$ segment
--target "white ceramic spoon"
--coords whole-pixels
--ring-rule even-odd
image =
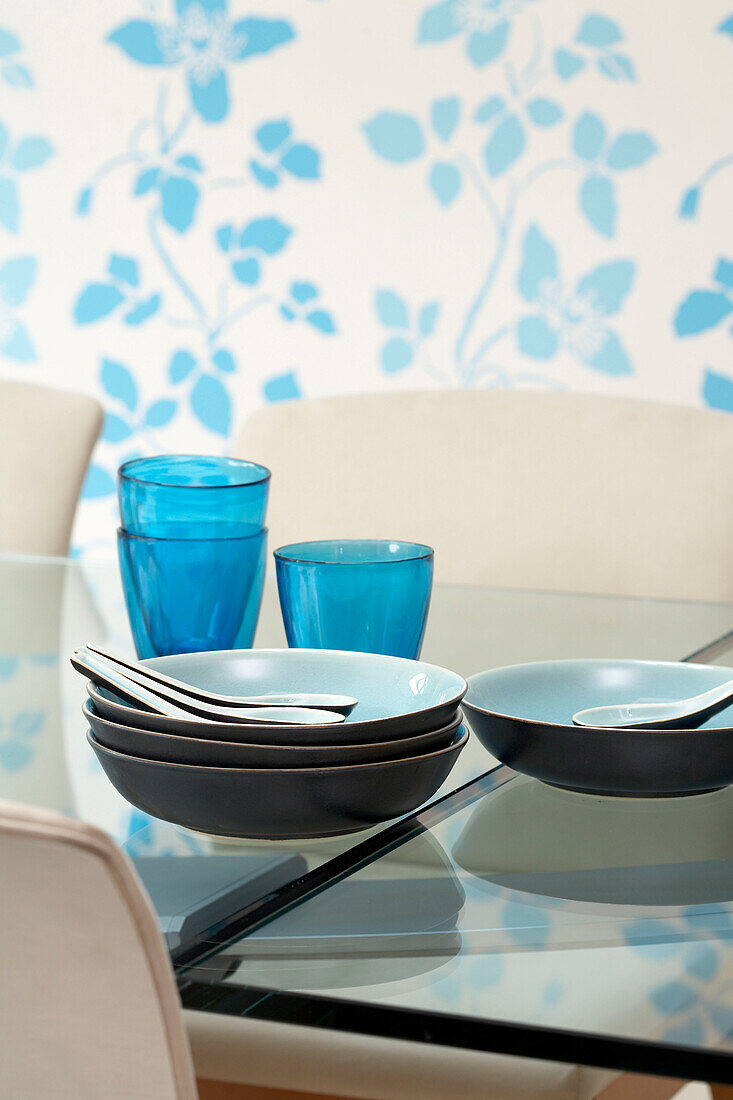
[[[121,667],[123,672],[138,672],[166,687],[203,701],[229,707],[296,707],[322,709],[337,711],[347,716],[357,704],[357,698],[341,695],[321,693],[272,693],[256,696],[230,696],[209,691],[186,683],[164,673],[157,668],[124,659],[108,652],[98,646],[86,645],[85,651],[99,656]]]
[[[265,723],[295,725],[332,724],[344,722],[344,715],[338,712],[303,708],[229,708],[216,706],[172,690],[135,672],[126,672],[95,654],[77,650],[70,659],[73,666],[87,678],[143,705],[160,714],[204,721],[223,721],[245,725]]]
[[[725,683],[698,695],[686,699],[669,702],[646,702],[596,707],[582,710],[573,715],[573,722],[577,725],[596,727],[630,728],[690,728],[690,719],[695,727],[706,717],[723,708],[733,696],[733,679]]]

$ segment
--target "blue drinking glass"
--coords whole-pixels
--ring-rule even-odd
[[[154,537],[196,538],[206,535],[213,537],[230,532],[232,525],[241,524],[251,531],[264,528],[271,471],[257,463],[225,457],[198,455],[159,455],[131,460],[120,467],[118,474],[118,491],[122,528],[131,534]]]
[[[134,641],[140,658],[179,653],[250,647],[254,638],[265,579],[267,528],[242,535],[242,528],[237,524],[230,526],[229,533],[216,538],[142,537],[118,528],[118,552],[124,593]]]
[[[433,571],[433,549],[422,544],[385,540],[328,540],[287,545],[275,551],[278,592],[289,647],[322,648],[371,652],[417,659],[421,649],[430,601]]]

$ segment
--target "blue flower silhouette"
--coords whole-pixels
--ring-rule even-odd
[[[442,42],[459,34],[466,35],[466,52],[469,59],[475,66],[482,67],[494,61],[503,53],[508,41],[512,17],[530,0],[443,0],[438,4],[427,9],[421,17],[418,29],[418,43]]]
[[[6,261],[0,267],[0,354],[19,362],[27,362],[36,359],[36,353],[24,326],[15,314],[15,307],[23,304],[35,279],[37,264],[35,258],[30,256],[21,256]]]
[[[294,38],[296,34],[288,21],[250,17],[233,22],[229,19],[227,0],[175,0],[176,23],[155,22],[148,20],[132,20],[115,29],[109,36],[109,41],[120,47],[132,60],[147,66],[184,67],[193,108],[205,122],[220,122],[229,112],[229,96],[226,69],[229,64],[268,52]]]
[[[618,336],[606,325],[606,318],[618,313],[633,281],[635,266],[631,261],[621,260],[600,265],[580,278],[573,289],[567,289],[560,277],[556,249],[536,226],[531,226],[525,234],[522,245],[522,260],[518,278],[518,289],[523,298],[535,307],[535,312],[521,318],[517,324],[516,333],[519,348],[524,354],[536,359],[551,359],[561,348],[571,352],[587,366],[611,375],[629,374],[634,371]]]

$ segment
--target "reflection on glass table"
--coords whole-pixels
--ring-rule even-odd
[[[146,816],[120,797],[102,774],[85,741],[84,683],[66,662],[71,650],[90,641],[133,654],[116,565],[0,557],[0,592],[5,613],[0,631],[0,796],[63,810],[105,828],[138,860],[177,965],[184,1004],[217,1012],[246,1013],[371,1033],[733,1082],[732,1066],[719,1062],[733,1035],[732,799],[729,789],[686,799],[642,800],[601,799],[558,791],[500,768],[477,742],[469,746],[438,796],[444,800],[415,819],[324,841],[221,843]],[[623,656],[675,659],[702,649],[702,660],[733,664],[733,641],[720,640],[733,626],[732,606],[436,586],[422,655],[466,675],[503,663],[573,656]],[[277,646],[284,642],[273,577],[268,577],[256,645]]]

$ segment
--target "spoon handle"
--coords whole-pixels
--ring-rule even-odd
[[[176,716],[198,716],[205,719],[243,724],[255,724],[259,723],[295,725],[328,724],[343,722],[344,716],[338,712],[290,707],[242,709],[222,707],[199,700],[167,687],[145,675],[141,669],[125,671],[98,655],[87,651],[75,651],[72,660],[78,662],[74,667],[84,666],[84,674],[98,682],[101,675],[105,678],[103,682],[114,690],[121,690],[131,696],[129,685],[144,689],[148,698],[139,700],[161,713],[171,715],[172,711],[160,709],[161,700],[176,708]]]
[[[579,711],[572,717],[576,725],[621,728],[662,728],[675,726],[683,728],[699,724],[702,719],[726,705],[733,695],[733,679],[690,698],[667,702],[647,702],[602,706]]]
[[[355,698],[342,695],[319,693],[273,693],[256,696],[231,696],[215,693],[186,683],[166,674],[155,667],[128,660],[111,653],[97,646],[87,644],[84,649],[119,666],[126,671],[141,672],[149,679],[188,696],[207,702],[233,707],[293,707],[337,710],[346,716],[358,704]]]

